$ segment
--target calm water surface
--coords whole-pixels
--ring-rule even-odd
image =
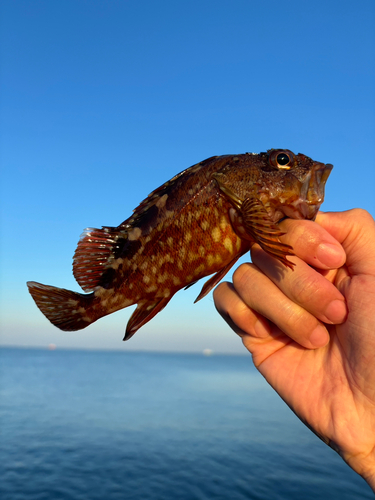
[[[57,499],[128,500],[259,499],[265,500],[290,499],[328,499],[353,500],[374,498],[367,484],[346,466],[337,455],[308,431],[267,385],[253,367],[250,356],[204,356],[199,355],[19,349],[1,348],[0,471],[1,475],[0,496],[2,500],[52,500]]]

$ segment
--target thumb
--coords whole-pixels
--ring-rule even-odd
[[[366,211],[362,209],[354,209],[342,212],[319,212],[315,221],[330,233],[343,247],[346,253],[346,264],[348,271],[351,275],[370,274],[375,276],[375,222],[372,216]]]

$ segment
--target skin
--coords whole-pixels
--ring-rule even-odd
[[[283,242],[292,245],[296,256],[289,258],[296,263],[294,271],[287,269],[254,244],[251,252],[253,264],[243,264],[233,274],[233,283],[222,283],[215,290],[214,299],[218,311],[236,333],[241,336],[245,346],[252,355],[255,366],[301,420],[327,444],[337,451],[352,469],[362,476],[375,492],[375,221],[365,210],[356,209],[339,213],[319,213],[316,222],[308,221],[285,220],[279,225],[287,234],[281,238]]]

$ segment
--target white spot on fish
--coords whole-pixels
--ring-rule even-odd
[[[197,276],[202,272],[205,270],[205,266],[204,264],[200,264],[194,271],[194,275]]]
[[[127,307],[133,304],[134,303],[132,299],[123,299],[121,302],[121,307]],[[116,305],[116,309],[118,306],[118,300],[116,296],[115,296],[111,298],[112,305]]]
[[[222,216],[220,220],[220,227],[222,231],[225,231],[228,225],[228,224],[227,220],[225,216]]]
[[[192,237],[192,235],[190,231],[187,231],[184,236],[184,239],[186,243],[189,243],[191,241]]]
[[[165,206],[168,196],[168,194],[164,194],[163,196],[159,198],[155,205],[159,208],[163,208]]]
[[[184,259],[186,255],[186,246],[185,248],[184,246],[180,248],[179,253],[179,257],[182,259]]]
[[[226,237],[223,242],[224,246],[229,253],[232,253],[233,251],[233,245],[231,239],[228,237]]]
[[[102,297],[107,295],[107,296],[114,292],[114,288],[108,289],[102,287],[98,287],[95,291],[94,293],[95,297],[102,298]]]
[[[177,286],[181,284],[181,282],[180,278],[179,278],[175,276],[172,277],[173,284]]]
[[[190,263],[197,259],[199,256],[192,251],[188,254],[188,262],[190,262]]]
[[[128,238],[130,241],[134,241],[139,239],[142,233],[141,229],[138,227],[134,227],[128,234]]]
[[[168,273],[164,273],[164,274],[159,275],[157,279],[157,282],[160,283],[164,283],[169,277]]]
[[[173,239],[172,237],[168,237],[167,239],[167,243],[171,248],[173,245]]]
[[[222,262],[222,257],[218,254],[216,254],[215,259],[215,260],[217,264],[221,264]]]
[[[123,264],[123,259],[121,258],[119,258],[114,261],[113,262],[111,266],[114,270],[117,270],[119,266]]]
[[[215,260],[214,256],[211,254],[210,253],[207,257],[207,263],[208,267],[210,267],[214,264]]]
[[[219,228],[217,227],[216,227],[212,230],[211,234],[212,238],[216,243],[220,241],[221,237],[221,232]]]
[[[205,220],[203,220],[200,225],[201,225],[202,230],[206,231],[209,227],[209,222]]]
[[[142,281],[146,284],[148,284],[150,281],[150,277],[146,275],[144,275],[142,279]]]

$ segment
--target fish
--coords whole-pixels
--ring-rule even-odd
[[[256,243],[266,252],[280,262],[282,267],[293,269],[294,263],[287,258],[294,255],[293,248],[279,240],[284,235],[277,223],[286,218],[314,220],[324,199],[325,185],[333,166],[315,161],[301,153],[295,154],[286,149],[271,149],[266,152],[233,155],[213,156],[184,170],[159,187],[140,203],[131,216],[116,227],[86,228],[80,238],[73,259],[73,274],[85,294],[35,282],[27,282],[29,291],[37,306],[52,324],[64,331],[74,331],[83,329],[102,317],[132,305],[138,304],[127,324],[124,340],[129,339],[167,305],[177,291],[188,288],[202,278],[212,275],[204,285],[195,302],[206,296],[219,282],[238,260]]]

